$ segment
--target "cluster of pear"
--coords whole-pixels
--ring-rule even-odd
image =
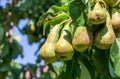
[[[50,31],[50,33],[49,33],[47,38],[45,42],[41,48],[40,50],[40,54],[41,58],[45,60],[46,63],[50,63],[55,61],[59,59],[65,60],[69,60],[73,58],[72,57],[74,53],[74,51],[73,46],[72,46],[70,37],[71,37],[70,27],[71,21],[67,21],[67,24],[66,22],[61,32],[61,33],[60,35],[61,24],[62,26],[65,21],[62,22],[54,26]]]
[[[111,1],[106,0],[97,0],[97,1],[92,11],[89,12],[88,17],[89,21],[93,24],[101,26],[101,24],[105,23],[103,24],[105,24],[104,28],[100,29],[97,33],[94,38],[94,44],[97,48],[102,49],[108,49],[112,46],[111,45],[115,39],[116,37],[115,33],[114,33],[116,29],[119,29],[120,27],[120,13],[116,11],[117,12],[114,12],[110,15],[109,11],[105,8],[107,7],[111,7],[112,10],[112,7],[116,6],[119,2],[119,0],[109,0]],[[99,3],[102,1],[103,1],[103,3],[107,6],[103,6]]]
[[[73,37],[71,37],[71,20],[67,20],[67,21],[62,29],[62,31],[60,26],[63,25],[64,22],[62,22],[56,25],[51,29],[45,42],[40,49],[40,54],[41,58],[45,60],[46,63],[50,63],[54,62],[58,60],[71,60],[74,54],[74,50],[76,50],[80,52],[85,52],[91,45],[95,45],[97,48],[105,50],[110,48],[111,44],[112,44],[116,37],[114,31],[114,29],[116,29],[120,28],[120,14],[117,12],[114,13],[111,17],[108,11],[101,6],[99,0],[98,0],[95,5],[93,9],[88,14],[88,18],[90,22],[91,23],[96,25],[100,25],[104,23],[106,25],[98,31],[93,37],[93,35],[86,26],[77,26],[73,35]]]

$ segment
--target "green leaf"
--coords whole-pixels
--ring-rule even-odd
[[[72,79],[72,75],[73,65],[74,61],[70,60],[72,61],[68,61],[66,64],[66,66],[63,66],[66,68],[63,68],[63,70],[59,77],[57,78],[60,79]],[[68,77],[68,75],[69,75],[69,76]]]
[[[79,1],[75,1],[70,4],[70,8],[69,12],[70,10],[70,15],[73,20],[73,22],[77,23],[77,25],[84,25],[85,23],[85,18],[83,17],[85,17],[84,13],[85,7],[83,3],[84,2]]]
[[[79,17],[78,17],[76,21],[77,25],[85,25],[85,21],[83,12],[82,11]]]
[[[59,77],[57,78],[60,79],[78,79],[79,78],[81,73],[80,66],[76,60],[74,59],[71,60],[66,63],[64,68],[62,68],[63,70]]]
[[[88,3],[88,0],[82,0],[83,3],[86,4]]]
[[[41,16],[40,17],[37,23],[37,26],[40,26],[46,22],[52,20],[54,16],[55,17],[57,15],[52,12],[47,12],[45,13]]]
[[[54,17],[58,16],[57,15],[65,13],[68,9],[68,6],[58,6],[54,5],[50,7],[47,12],[42,15],[39,19],[37,25],[40,26],[46,22],[54,19]]]
[[[7,70],[6,72],[0,72],[0,79],[6,79],[7,74]]]
[[[85,65],[81,62],[79,61],[80,66],[81,70],[81,75],[79,79],[91,79],[91,76],[88,70]]]
[[[20,49],[20,45],[17,43],[18,42],[14,40],[12,44],[10,44],[11,52],[12,59],[13,57],[14,59],[17,58],[18,54],[22,53],[21,52]]]
[[[9,44],[8,43],[6,44],[2,44],[0,47],[0,58],[2,58],[8,54],[9,52]]]
[[[63,5],[67,4],[70,0],[59,0],[59,2]]]
[[[10,66],[6,64],[4,64],[4,66],[3,64],[1,68],[0,66],[0,72],[4,72],[10,70]]]
[[[109,71],[111,76],[113,77],[117,77],[117,75],[115,73],[111,63],[110,62],[109,60]]]
[[[109,56],[108,58],[109,54],[109,51],[105,50],[101,50],[95,47],[96,48],[92,48],[93,53],[92,51],[93,54],[92,55],[92,59],[98,73],[104,74],[104,75],[108,73],[109,71],[108,72],[109,60]]]
[[[110,51],[110,56],[113,63],[115,74],[120,77],[120,69],[119,71],[120,67],[120,38],[117,38],[112,45]]]
[[[44,23],[43,28],[43,35],[45,35],[45,33],[46,27],[52,25],[53,26],[60,23],[65,20],[69,18],[69,16],[65,14],[60,14],[56,16],[56,18],[55,16],[53,20],[48,21]]]
[[[50,7],[47,12],[50,12],[57,13],[64,10],[65,8],[65,6],[58,6],[54,5]]]
[[[0,41],[1,41],[4,35],[4,30],[0,25]]]
[[[31,7],[32,7],[33,3],[33,0],[28,0],[30,1],[26,0],[21,0],[23,1],[19,1],[19,2],[16,6],[20,8],[21,11],[24,11]]]

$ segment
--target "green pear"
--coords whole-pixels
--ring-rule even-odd
[[[92,44],[93,42],[93,36],[91,32],[84,26],[78,26],[75,31],[74,36],[72,42],[73,46],[77,51],[82,52],[86,51]]]
[[[102,29],[96,34],[94,43],[97,48],[102,49],[109,49],[111,45],[115,39],[116,38],[114,33],[111,21],[109,13],[107,11],[107,20],[105,25],[103,29]]]
[[[113,29],[115,29],[120,28],[120,16],[119,12],[114,12],[116,13],[112,14],[112,23]]]
[[[49,33],[47,38],[45,42],[42,46],[40,50],[40,54],[41,58],[45,60],[46,64],[54,62],[57,60],[55,53],[55,47],[58,40],[59,36],[60,27],[61,23],[56,25],[50,30],[50,33]]]
[[[71,60],[74,53],[74,49],[71,43],[72,40],[71,39],[70,26],[71,21],[67,22],[63,28],[59,39],[55,47],[56,56],[60,59],[63,60]]]
[[[91,23],[97,25],[104,23],[106,20],[106,12],[104,8],[103,9],[99,2],[97,2],[94,7],[93,10],[88,13],[88,18]]]

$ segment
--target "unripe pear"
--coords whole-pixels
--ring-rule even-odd
[[[89,21],[93,24],[99,25],[100,24],[104,23],[106,20],[106,12],[101,6],[98,1],[95,5],[93,10],[89,12],[88,17]]]
[[[120,14],[117,12],[115,12],[112,16],[112,23],[113,29],[115,29],[120,28]]]
[[[60,24],[62,23],[55,25],[51,30],[45,42],[41,48],[40,51],[40,55],[42,59],[44,59],[47,64],[50,63],[55,62],[57,59],[55,53],[55,47],[58,40],[60,28]]]
[[[55,47],[56,55],[59,59],[64,60],[71,60],[74,53],[74,48],[72,47],[71,40],[70,26],[71,21],[70,23],[70,21],[68,22],[67,22],[62,30],[60,37],[60,38],[57,43]]]
[[[111,45],[115,39],[115,36],[112,25],[109,13],[107,11],[107,20],[105,25],[104,28],[99,31],[95,37],[95,41],[94,42],[95,46],[99,48],[100,49],[109,49]]]
[[[78,26],[75,31],[74,36],[72,42],[73,46],[77,51],[82,52],[86,51],[92,44],[93,42],[93,36],[91,32],[84,26]]]

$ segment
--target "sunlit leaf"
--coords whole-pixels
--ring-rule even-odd
[[[65,66],[66,67],[62,69],[63,71],[58,78],[59,79],[79,79],[81,72],[80,67],[78,66],[80,66],[77,61],[73,59],[73,60],[68,61]]]
[[[111,63],[109,61],[109,71],[111,76],[113,77],[117,77],[117,75],[115,73]]]
[[[81,75],[79,79],[91,79],[91,76],[88,70],[83,63],[79,61],[81,71]]]
[[[120,38],[117,38],[112,45],[110,51],[110,56],[113,63],[114,69],[116,75],[120,76],[120,69],[119,71],[120,67]]]
[[[9,52],[9,44],[2,44],[0,50],[0,58],[2,58],[8,54]]]
[[[85,7],[84,4],[80,1],[75,1],[71,3],[70,6],[70,10],[69,8],[70,15],[73,20],[73,22],[77,23],[77,25],[84,25],[85,24],[85,20],[84,16],[85,18],[84,12],[85,8],[84,10]]]
[[[88,0],[82,0],[83,3],[86,4],[88,3]]]
[[[60,14],[57,16],[53,18],[55,19],[45,22],[43,26],[43,35],[45,35],[45,31],[47,26],[50,26],[51,23],[52,25],[53,26],[62,22],[63,21],[64,21],[69,18],[69,16],[65,14]]]
[[[2,40],[4,33],[4,31],[3,27],[0,26],[0,42]]]

